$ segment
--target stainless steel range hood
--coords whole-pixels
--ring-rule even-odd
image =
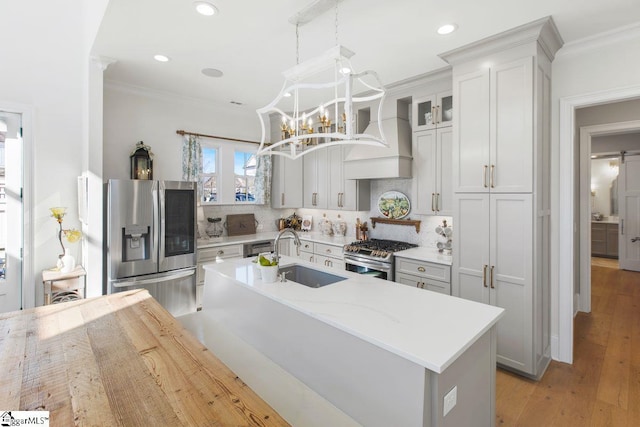
[[[406,103],[398,103],[388,116],[382,120],[382,128],[389,147],[357,146],[352,146],[345,156],[344,163],[345,179],[373,179],[396,178],[412,178],[411,164],[412,160],[411,149],[411,139],[412,133],[408,118],[408,109]],[[371,122],[364,133],[379,136],[378,126],[377,122]]]

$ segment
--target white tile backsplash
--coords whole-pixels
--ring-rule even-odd
[[[451,217],[418,215],[410,213],[408,217],[415,220],[421,220],[420,232],[416,233],[414,226],[406,226],[386,224],[376,224],[375,230],[371,226],[371,217],[380,217],[377,207],[377,201],[380,195],[387,191],[395,190],[406,194],[412,203],[412,179],[371,180],[371,211],[343,211],[312,209],[273,209],[266,205],[207,205],[203,206],[205,226],[207,217],[221,217],[224,223],[227,214],[254,213],[259,225],[258,231],[276,231],[278,218],[290,216],[294,211],[298,216],[311,215],[313,219],[312,231],[319,231],[318,225],[324,217],[332,221],[345,221],[347,225],[346,235],[355,239],[355,224],[357,218],[369,225],[369,238],[387,239],[410,242],[422,246],[435,248],[437,243],[436,227],[442,224],[442,220],[446,219],[448,225],[452,226],[454,234],[455,232]]]

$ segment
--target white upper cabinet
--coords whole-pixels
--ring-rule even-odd
[[[361,180],[345,179],[344,167],[345,150],[345,146],[334,146],[328,148],[328,169],[327,173],[328,185],[328,209],[337,210],[369,210],[370,206],[370,180]]]
[[[454,143],[453,157],[455,173],[453,183],[455,192],[480,192],[525,193],[532,192],[534,144],[533,137],[533,57],[529,56],[515,61],[495,65],[468,73],[454,76],[454,99],[456,103],[454,118],[457,124],[457,131]]]
[[[308,208],[327,209],[328,195],[327,188],[328,184],[327,180],[328,160],[328,152],[326,148],[320,148],[303,156],[304,191],[303,200],[303,207]]]
[[[413,115],[412,119],[413,131],[425,130],[451,126],[453,122],[453,94],[449,91],[415,99],[413,102]]]
[[[442,215],[449,216],[453,215],[452,202],[453,193],[452,186],[452,128],[447,128],[413,132],[413,147],[414,193],[413,198],[414,202],[413,211],[418,214],[429,215]]]
[[[302,160],[298,159],[294,160],[278,155],[273,155],[272,178],[271,208],[299,208],[303,206],[303,187]]]
[[[277,155],[272,155],[272,177],[271,200],[271,207],[276,209],[283,208],[301,208],[303,205],[303,162],[299,159],[293,160],[283,156]],[[280,138],[279,118],[275,116],[271,118],[271,138],[274,142]]]

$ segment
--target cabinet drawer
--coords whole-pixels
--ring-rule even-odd
[[[403,273],[396,273],[396,282],[401,284],[428,290],[448,295],[451,295],[451,287],[450,283],[436,280],[428,279],[419,276]]]
[[[314,246],[313,242],[302,240],[301,239],[301,243],[300,250],[302,252],[306,252],[313,253],[314,247]]]
[[[345,262],[341,259],[332,257],[328,257],[323,255],[314,255],[315,263],[319,264],[325,267],[330,268],[334,270],[340,270],[345,271]]]
[[[196,283],[199,284],[204,283],[204,264],[212,263],[219,259],[241,258],[243,255],[243,244],[238,244],[236,245],[230,245],[208,248],[198,250],[197,255],[197,262]]]
[[[343,257],[343,246],[338,246],[320,243],[314,243],[314,254],[321,255],[327,257],[342,259]]]
[[[235,245],[228,245],[209,248],[203,249],[198,250],[198,254],[197,256],[198,262],[205,261],[214,261],[218,258],[224,259],[227,258],[237,258],[243,256],[243,244],[237,244]]]
[[[400,272],[409,274],[416,275],[422,278],[428,278],[449,283],[451,280],[451,270],[450,266],[436,263],[406,259],[399,257],[395,257],[396,273]]]

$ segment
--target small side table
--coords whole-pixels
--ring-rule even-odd
[[[44,304],[47,305],[54,303],[75,300],[84,298],[86,294],[86,271],[82,266],[78,265],[71,272],[65,273],[55,270],[42,270],[42,277],[44,288]]]

